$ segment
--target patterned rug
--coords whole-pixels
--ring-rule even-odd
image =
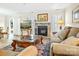
[[[50,52],[50,43],[45,43],[47,44],[38,44],[37,47],[39,51],[38,56],[49,56]]]
[[[36,47],[37,47],[39,51],[38,56],[49,56],[50,50],[50,45],[51,43],[49,39],[45,40],[45,43],[43,44],[37,44]],[[3,50],[11,50],[12,52],[12,48],[11,45],[9,45],[5,47],[4,46]],[[17,47],[15,51],[18,52],[20,52],[26,48],[18,47]]]

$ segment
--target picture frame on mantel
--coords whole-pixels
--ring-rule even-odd
[[[77,6],[72,12],[72,22],[75,23],[79,23],[79,6]]]
[[[48,21],[48,13],[43,13],[41,14],[37,14],[37,20],[40,21]]]

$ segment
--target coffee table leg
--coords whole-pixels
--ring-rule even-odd
[[[15,51],[16,47],[16,42],[13,41],[11,45],[13,48],[12,52],[13,51]]]
[[[41,35],[41,44],[43,44],[43,37]]]

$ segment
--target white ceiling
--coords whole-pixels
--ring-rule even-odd
[[[11,14],[16,13],[20,13],[24,12],[22,13],[29,12],[33,12],[45,10],[48,11],[46,10],[51,10],[64,9],[73,4],[67,3],[0,3],[0,14]]]

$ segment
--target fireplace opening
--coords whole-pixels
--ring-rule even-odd
[[[48,36],[47,35],[48,30],[47,32],[48,29],[47,26],[38,26],[38,35]]]

